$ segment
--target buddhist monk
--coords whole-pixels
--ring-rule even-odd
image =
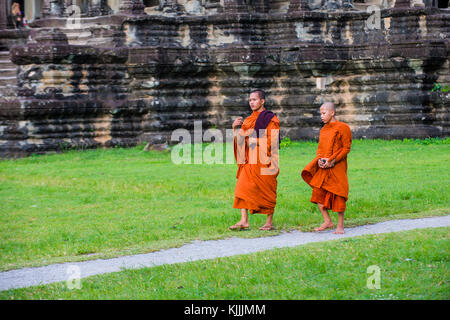
[[[236,118],[232,125],[234,136],[234,152],[236,161],[238,165],[237,178],[233,208],[241,209],[241,218],[239,222],[229,228],[233,230],[249,229],[248,213],[253,214],[258,213],[267,215],[266,223],[258,229],[268,231],[274,229],[273,222],[273,217],[277,194],[277,177],[279,173],[278,160],[279,136],[280,121],[275,114],[265,109],[265,93],[261,90],[255,90],[250,93],[249,102],[252,114],[244,120],[240,117]]]
[[[347,173],[347,154],[350,152],[352,140],[351,130],[347,124],[336,120],[335,115],[336,112],[334,104],[330,102],[326,102],[320,108],[321,119],[324,125],[320,132],[318,148],[316,157],[304,168],[301,174],[304,181],[312,187],[312,195],[311,202],[316,203],[324,219],[324,223],[314,231],[321,231],[331,228],[335,228],[329,214],[328,209],[338,213],[338,225],[333,234],[344,234],[344,215],[348,198],[349,187]]]

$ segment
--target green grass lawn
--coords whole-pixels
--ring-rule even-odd
[[[232,208],[236,178],[236,164],[173,165],[170,153],[143,152],[143,146],[127,149],[118,148],[83,151],[71,151],[61,154],[34,156],[25,159],[0,161],[0,271],[27,266],[35,266],[65,261],[77,261],[153,251],[176,246],[195,240],[218,239],[232,236],[251,237],[276,234],[284,230],[298,229],[310,231],[321,222],[321,216],[316,207],[310,203],[311,189],[300,177],[300,171],[315,155],[317,144],[312,142],[295,142],[280,151],[280,174],[278,178],[278,200],[274,219],[277,230],[269,232],[260,231],[256,228],[264,224],[266,216],[258,215],[250,216],[251,230],[237,233],[226,229],[240,217],[238,210]],[[450,138],[413,141],[354,140],[349,159],[349,172],[350,192],[346,215],[346,227],[392,219],[449,214]]]
[[[182,299],[186,300],[197,299],[393,299],[450,299],[449,227],[366,236],[305,245],[292,248],[277,249],[246,255],[155,267],[136,270],[127,270],[120,272],[81,279],[80,288],[70,290],[65,282],[42,286],[0,292],[0,299]],[[375,266],[379,271],[379,288],[368,285],[377,283],[370,280],[377,275],[368,267]]]

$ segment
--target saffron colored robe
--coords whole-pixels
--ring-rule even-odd
[[[234,142],[234,153],[238,168],[236,176],[237,180],[235,191],[235,197],[233,208],[248,209],[250,213],[273,214],[276,203],[277,193],[277,177],[279,173],[278,159],[279,139],[279,131],[280,125],[279,120],[275,115],[270,121],[264,133],[257,138],[254,132],[255,124],[260,112],[253,112],[250,116],[245,119],[240,129],[235,133]],[[275,149],[272,149],[272,141],[274,141]]]
[[[313,192],[311,202],[323,204],[326,209],[331,209],[335,212],[341,212],[345,211],[345,203],[348,199],[349,186],[347,172],[347,155],[350,151],[351,147],[352,139],[351,131],[348,125],[342,122],[337,121],[324,125],[320,132],[318,148],[316,157],[304,168],[301,174],[303,180],[313,188]],[[328,158],[329,163],[335,159],[335,165],[331,168],[323,169],[319,167],[318,162],[319,158]]]

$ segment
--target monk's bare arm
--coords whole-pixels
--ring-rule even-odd
[[[241,117],[237,117],[234,121],[232,125],[233,133],[234,137],[236,138],[240,129],[239,127],[243,124],[243,118]]]
[[[245,137],[238,133],[242,130],[239,128],[243,123],[243,118],[241,117],[237,117],[234,121],[232,125],[234,140],[233,138],[234,150],[234,154],[236,162],[238,166],[245,163]]]
[[[235,132],[233,145],[234,143],[234,154],[236,162],[238,166],[244,164],[246,161],[246,150],[245,137]],[[240,130],[236,130],[234,131],[238,131]]]

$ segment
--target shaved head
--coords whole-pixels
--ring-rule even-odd
[[[256,90],[252,90],[250,93],[250,94],[253,93],[257,93],[259,97],[259,99],[265,99],[265,92],[263,90],[259,89],[254,89]]]
[[[322,104],[321,109],[322,107],[327,109],[329,110],[336,111],[334,103],[330,102],[324,102],[326,103]]]
[[[325,103],[321,105],[320,110],[321,118],[322,122],[326,124],[330,122],[334,122],[336,121],[335,116],[335,107],[333,103],[331,102],[325,102]]]

